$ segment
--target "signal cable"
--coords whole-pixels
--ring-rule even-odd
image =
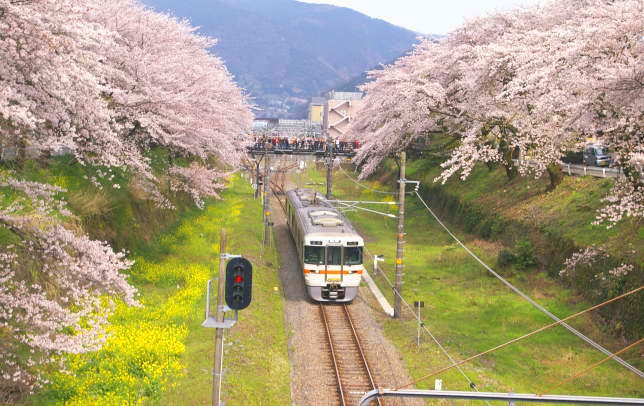
[[[506,347],[517,342],[532,336],[557,325],[564,325],[564,321],[569,320],[599,308],[628,296],[636,293],[644,289],[644,285],[640,287],[620,295],[596,305],[552,323],[537,329],[533,331],[477,354],[469,357],[461,361],[434,371],[407,384],[394,389],[399,390],[415,384],[420,381],[429,378],[453,368],[461,365],[502,348]],[[617,358],[617,354],[611,353],[608,358]]]
[[[434,218],[445,231],[464,249],[478,262],[484,267],[493,275],[509,288],[531,304],[533,306],[558,323],[562,320],[539,304],[526,294],[512,284],[495,271],[483,261],[455,236],[426,203],[416,190],[415,194]],[[613,354],[605,348],[571,326],[565,323],[561,323],[565,328],[601,352],[608,356]],[[614,357],[614,360],[636,374],[641,378],[644,378],[644,373],[635,367],[631,365],[619,357]]]

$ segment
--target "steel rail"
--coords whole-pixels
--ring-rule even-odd
[[[368,363],[366,358],[358,335],[353,322],[352,318],[348,309],[347,305],[343,305],[343,308],[352,330],[354,341],[359,351],[363,364],[368,376],[370,384],[373,389],[377,389]],[[381,400],[377,396],[376,400],[378,405],[382,406]]]
[[[327,337],[334,367],[338,388],[340,394],[341,406],[347,406],[344,393],[343,386],[340,376],[339,370],[332,338],[326,315],[324,307],[326,306],[319,304],[321,314]]]

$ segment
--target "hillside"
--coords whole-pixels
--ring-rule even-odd
[[[416,40],[416,34],[378,19],[374,19],[349,9],[332,6],[302,3],[292,0],[191,0],[180,2],[169,0],[145,0],[145,3],[159,10],[168,11],[178,16],[187,18],[205,34],[218,38],[217,54],[222,57],[240,85],[248,90],[261,110],[257,114],[263,116],[303,116],[309,99],[336,86],[349,82],[366,70],[392,60],[406,52]]]

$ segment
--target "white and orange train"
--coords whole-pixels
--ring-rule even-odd
[[[310,189],[296,189],[286,192],[287,202],[286,208],[287,222],[295,243],[308,294],[314,301],[350,302],[356,297],[364,270],[363,263],[363,253],[364,241],[351,224],[341,213],[330,205],[322,195]]]

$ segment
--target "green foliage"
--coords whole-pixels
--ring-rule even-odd
[[[519,240],[516,245],[514,249],[515,263],[518,269],[523,270],[527,269],[536,265],[535,249],[531,241],[527,240]]]
[[[583,247],[594,245],[603,246],[614,262],[632,264],[640,271],[644,265],[644,250],[641,243],[644,233],[643,222],[630,219],[623,220],[610,229],[603,226],[592,224],[602,203],[602,199],[609,194],[614,180],[591,177],[564,176],[560,171],[555,171],[557,186],[554,190],[547,192],[551,179],[547,174],[538,179],[523,176],[508,180],[502,168],[489,170],[482,165],[474,169],[468,180],[452,179],[442,186],[432,182],[441,171],[440,165],[445,159],[453,145],[447,144],[448,136],[438,136],[423,159],[409,162],[408,178],[423,180],[421,193],[431,206],[447,221],[483,238],[490,238],[512,248],[512,254],[516,255],[518,242],[529,238],[533,246],[533,256],[526,245],[526,257],[508,264],[508,255],[500,261],[508,268],[529,268],[533,266],[531,258],[551,277],[557,279],[566,259]],[[644,308],[644,296],[636,299],[639,305],[632,305],[627,311],[612,305],[601,312],[607,323],[620,323],[623,327],[618,334],[638,338],[641,325],[639,318],[631,316]],[[590,300],[595,301],[597,297],[581,280],[579,284],[569,284],[579,293]],[[638,272],[633,272],[627,276],[627,283],[636,286]],[[382,178],[389,180],[395,175],[391,172]]]
[[[516,259],[516,257],[512,251],[505,248],[504,248],[499,251],[499,253],[497,259],[497,265],[500,267],[505,268],[515,263]]]

